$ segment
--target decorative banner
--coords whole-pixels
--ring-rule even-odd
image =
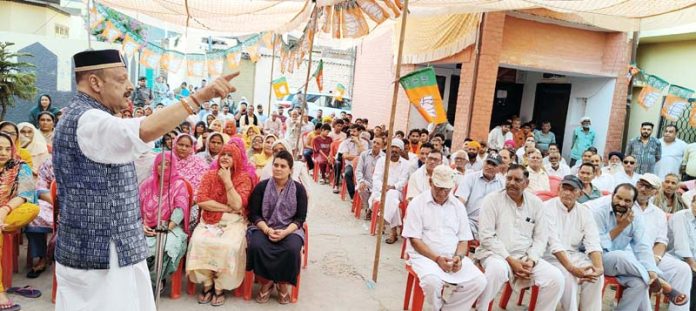
[[[289,87],[287,80],[284,76],[272,81],[272,85],[276,98],[280,100],[281,99],[286,96],[290,94]]]
[[[188,76],[202,77],[205,73],[205,61],[203,55],[187,55],[187,72]]]
[[[637,74],[640,73],[641,70],[634,64],[630,64],[628,67],[628,69],[626,77],[629,81]]]
[[[692,106],[689,117],[689,126],[693,128],[696,128],[696,105],[695,103],[694,105],[692,101]],[[691,100],[690,101],[691,103]]]
[[[689,107],[690,105],[687,99],[684,99],[674,95],[669,94],[665,98],[663,106],[661,110],[661,115],[666,119],[675,123]]]
[[[367,35],[369,32],[369,27],[366,20],[357,4],[349,2],[343,2],[344,5],[341,10],[334,12],[341,14],[342,30],[342,38],[358,38]]]
[[[385,9],[378,5],[375,0],[358,0],[357,2],[360,7],[365,14],[376,23],[380,24],[389,18],[389,17]]]
[[[249,55],[251,61],[254,63],[258,62],[258,61],[260,57],[259,48],[258,44],[257,44],[250,46],[246,47],[246,51]]]
[[[323,88],[323,60],[324,59],[320,60],[319,64],[314,73],[311,77],[314,77],[319,91],[322,92]]]
[[[104,30],[103,30],[102,34],[108,42],[113,42],[117,39],[121,37],[123,34],[111,21],[106,21]]]
[[[102,15],[98,13],[96,6],[93,5],[89,10],[90,25],[90,29],[93,29],[98,27],[105,19]]]
[[[213,56],[209,55],[209,57],[207,60],[207,65],[208,75],[212,77],[216,77],[221,75],[223,70],[223,66],[225,58],[221,55]]]
[[[653,75],[649,75],[646,82],[647,84],[641,91],[638,97],[638,103],[646,110],[650,108],[659,103],[662,99],[662,91],[670,84],[663,80],[658,77]]]
[[[237,52],[233,52],[235,53],[230,53],[226,55],[226,59],[227,65],[230,70],[234,70],[239,67],[241,60],[241,53]]]
[[[260,41],[263,47],[268,49],[272,49],[273,47],[273,35],[275,35],[271,32],[268,32],[261,36],[261,37]]]
[[[183,54],[181,55],[172,52],[164,53],[160,59],[160,68],[167,71],[174,73],[178,72],[184,60]]]
[[[122,43],[122,50],[124,53],[128,58],[132,57],[135,52],[139,49],[141,48],[141,46],[130,34],[126,34]]]
[[[446,115],[436,80],[436,76],[433,67],[427,67],[415,71],[402,77],[399,81],[405,91],[410,102],[418,111],[428,123],[440,124],[448,121]]]
[[[159,64],[160,66],[162,55],[156,52],[149,48],[144,48],[140,57],[140,63],[145,66],[149,68],[156,69]]]
[[[342,101],[345,94],[345,86],[340,83],[339,82],[336,86],[336,93],[335,97],[337,101]]]

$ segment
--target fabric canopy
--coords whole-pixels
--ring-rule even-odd
[[[413,16],[408,18],[404,43],[402,62],[406,64],[424,63],[448,57],[457,53],[475,42],[479,23],[481,18],[481,13],[452,14],[438,17],[437,18]],[[398,40],[394,40],[394,44],[398,45]]]
[[[232,0],[218,1],[196,0],[95,0],[132,16],[145,15],[168,24],[235,35],[268,31],[282,33],[301,28],[309,17],[312,9],[312,2],[308,0]],[[510,11],[543,8],[561,13],[572,13],[578,15],[586,23],[613,30],[625,31],[658,29],[696,20],[696,0],[581,0],[569,1],[545,0],[410,0],[410,10],[413,16],[428,16],[497,11]],[[336,5],[348,2],[375,2],[375,0],[318,0],[317,5],[321,6]]]

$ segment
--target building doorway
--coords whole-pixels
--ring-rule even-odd
[[[542,83],[538,83],[536,87],[536,92],[534,106],[533,119],[539,128],[542,121],[550,121],[552,127],[551,131],[554,132],[559,149],[562,150],[566,121],[571,90],[571,84]]]
[[[522,84],[511,82],[504,82],[498,81],[496,84],[496,89],[491,117],[490,128],[489,130],[499,125],[505,121],[519,115],[521,106],[524,84]]]

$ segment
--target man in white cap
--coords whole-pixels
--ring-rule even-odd
[[[388,236],[385,243],[392,244],[398,239],[398,227],[401,226],[401,215],[399,207],[401,200],[403,191],[409,179],[409,162],[400,155],[404,147],[403,140],[394,137],[391,142],[391,155],[389,161],[390,169],[387,182],[387,191],[384,204],[384,218],[391,229],[389,237]],[[377,160],[372,178],[373,190],[369,200],[372,207],[375,202],[380,200],[383,181],[384,168],[386,157],[382,156]]]
[[[439,165],[433,171],[430,181],[430,189],[417,196],[410,202],[402,236],[410,241],[408,248],[409,260],[413,270],[417,274],[428,304],[432,310],[469,310],[488,283],[486,278],[466,255],[468,241],[473,239],[464,207],[450,192],[454,187],[454,171],[445,165]]]
[[[479,221],[479,237],[480,245],[473,256],[481,262],[488,283],[477,304],[477,311],[488,311],[488,306],[506,282],[511,280],[514,288],[518,289],[535,285],[540,287],[536,308],[539,311],[554,311],[562,296],[564,285],[564,278],[560,271],[542,258],[548,241],[548,223],[542,205],[542,201],[533,194],[525,190],[528,184],[528,173],[522,165],[512,164],[507,171],[505,189],[491,193],[483,199]]]
[[[602,249],[600,243],[599,234],[591,210],[587,207],[576,202],[582,193],[583,183],[577,176],[567,175],[563,179],[558,190],[559,196],[544,203],[544,209],[549,225],[549,243],[547,251],[543,258],[560,270],[565,279],[565,286],[561,300],[562,310],[578,310],[578,306],[582,305],[582,310],[597,311],[602,310],[602,289],[604,280],[603,276]],[[578,292],[581,296],[578,301]]]
[[[645,223],[645,237],[652,247],[653,256],[658,269],[662,272],[657,274],[665,281],[660,280],[660,284],[664,285],[668,283],[673,289],[686,294],[690,293],[692,285],[691,269],[687,263],[667,253],[667,248],[670,243],[668,236],[668,227],[666,214],[662,209],[653,204],[651,200],[661,185],[661,181],[659,177],[651,173],[642,174],[636,185],[638,192],[636,203],[633,207],[633,212],[637,215],[641,215]],[[674,303],[683,303],[688,299],[685,295],[682,297],[676,297],[671,299],[669,310],[689,310],[689,304],[684,304],[679,306]]]
[[[582,154],[590,147],[594,146],[596,134],[594,130],[590,128],[591,123],[591,119],[587,116],[582,118],[580,122],[581,126],[576,128],[573,132],[572,140],[571,159],[570,166],[573,167],[577,161],[581,159]]]

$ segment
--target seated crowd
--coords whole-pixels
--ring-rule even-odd
[[[217,104],[208,105],[163,138],[136,162],[144,233],[151,251],[148,261],[154,288],[157,283],[155,256],[158,209],[161,195],[161,220],[167,225],[161,282],[165,283],[183,262],[189,281],[202,285],[197,302],[217,306],[225,304],[225,292],[240,287],[250,270],[261,286],[255,301],[266,304],[275,288],[280,304],[290,303],[291,287],[298,284],[309,196],[305,188],[312,178],[340,193],[342,187],[368,221],[382,215],[387,226],[385,243],[394,244],[403,236],[409,263],[419,279],[428,304],[436,310],[486,310],[507,283],[514,291],[537,286],[537,310],[579,310],[601,310],[605,278],[616,278],[624,292],[616,310],[649,310],[651,292],[667,296],[672,311],[694,308],[692,283],[696,278],[696,208],[694,183],[682,183],[680,172],[669,172],[660,178],[651,171],[656,164],[642,165],[644,158],[633,153],[609,152],[607,162],[592,144],[577,152],[574,141],[572,161],[565,161],[548,122],[543,122],[539,131],[532,122],[522,125],[517,118],[494,128],[486,141],[452,142],[451,134],[440,127],[388,133],[383,125],[371,127],[366,119],[353,119],[351,114],[309,117],[296,109],[262,118],[255,114],[252,105],[235,115],[218,112]],[[43,95],[32,123],[0,122],[0,180],[7,191],[1,191],[0,221],[5,232],[23,230],[29,241],[30,255],[35,261],[27,277],[38,277],[49,265],[47,243],[53,224],[51,137],[60,112],[45,109],[50,97]],[[11,303],[0,285],[0,305]],[[149,113],[128,110],[123,113],[124,118]],[[390,175],[382,176],[387,164]]]

